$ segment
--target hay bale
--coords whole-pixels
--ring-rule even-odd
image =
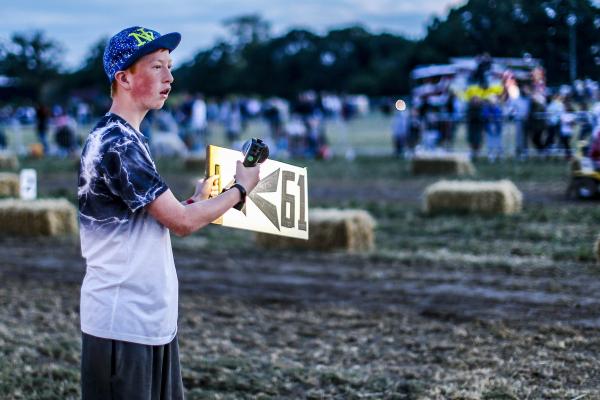
[[[5,235],[42,236],[56,236],[61,235],[76,234],[78,230],[77,219],[77,211],[75,207],[65,199],[45,199],[29,201],[25,201],[14,199],[0,200],[0,234]]]
[[[439,175],[443,174],[464,176],[465,175],[475,175],[475,168],[467,156],[455,154],[433,155],[418,155],[412,159],[411,167],[413,175]]]
[[[343,250],[353,252],[370,251],[374,249],[374,230],[376,223],[374,219],[367,211],[355,209],[310,209],[309,214],[309,240],[304,240],[261,233],[256,234],[257,243],[264,248],[275,249],[298,249],[323,251]]]
[[[0,173],[0,197],[19,197],[19,176],[14,173]]]
[[[198,174],[204,174],[206,167],[206,159],[204,156],[196,155],[192,155],[185,158],[184,162],[184,166],[185,170],[192,171]]]
[[[17,170],[19,167],[19,163],[17,158],[14,154],[6,152],[0,152],[0,169],[7,170]]]
[[[485,182],[481,181],[449,181],[443,180],[427,187],[424,193],[424,211],[428,213],[468,213],[501,214],[507,215],[519,212],[522,208],[522,194],[512,182],[507,180]]]

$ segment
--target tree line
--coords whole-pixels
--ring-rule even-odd
[[[293,29],[279,36],[272,35],[269,22],[256,15],[242,15],[223,22],[229,34],[197,54],[174,71],[176,81],[175,90],[205,93],[209,96],[226,96],[231,93],[252,95],[292,97],[301,91],[310,89],[340,93],[361,93],[373,96],[407,94],[410,89],[410,71],[418,65],[448,62],[450,57],[473,56],[486,52],[495,57],[522,57],[526,55],[541,59],[550,85],[568,83],[571,64],[576,59],[576,77],[597,79],[600,75],[600,9],[590,0],[550,0],[533,2],[524,0],[469,0],[466,4],[452,8],[444,18],[432,18],[423,39],[415,40],[389,33],[373,33],[361,26],[334,29],[322,35],[303,29]],[[22,97],[33,99],[55,99],[70,95],[89,98],[108,93],[108,84],[102,68],[102,54],[107,37],[94,43],[80,68],[74,71],[61,70],[61,47],[41,31],[27,33],[15,33],[10,40],[0,46],[0,74],[6,82],[0,90],[0,102]]]

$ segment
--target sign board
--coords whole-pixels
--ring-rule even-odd
[[[23,200],[35,200],[37,196],[37,174],[35,169],[23,169],[20,173],[20,198]]]
[[[253,191],[247,194],[246,204],[243,209],[239,211],[233,208],[228,211],[220,218],[212,223],[225,226],[308,240],[308,192],[307,169],[269,159],[260,165],[260,181]],[[207,172],[208,176],[216,174],[220,175],[219,184],[219,191],[233,183],[237,160],[243,161],[243,156],[242,152],[211,145],[207,147]]]

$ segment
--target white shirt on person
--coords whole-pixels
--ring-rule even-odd
[[[191,118],[191,127],[194,129],[204,129],[207,124],[207,109],[205,101],[201,99],[197,99],[192,103]]]
[[[144,137],[122,118],[115,114],[109,113],[97,124],[88,137],[82,153],[78,189],[81,250],[86,262],[86,273],[82,284],[80,310],[82,331],[93,336],[150,345],[163,345],[172,341],[177,331],[178,303],[178,282],[173,258],[169,231],[149,214],[144,207],[169,188],[158,174],[151,158],[147,142]]]

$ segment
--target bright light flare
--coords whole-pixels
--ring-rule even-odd
[[[404,100],[400,99],[398,100],[397,100],[395,104],[395,108],[399,111],[405,111],[406,109],[406,104]]]

